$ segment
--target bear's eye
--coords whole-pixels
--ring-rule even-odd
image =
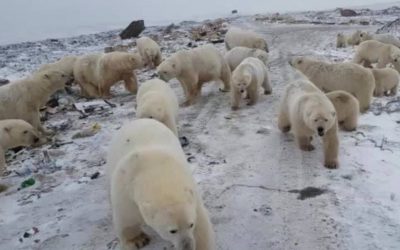
[[[315,119],[314,122],[318,122],[318,119]]]
[[[149,116],[149,119],[153,119],[153,116]]]
[[[298,64],[301,64],[302,62],[302,60],[300,60],[299,59]]]
[[[176,229],[168,231],[172,234],[176,234],[177,232],[177,230]]]
[[[328,119],[324,119],[325,122],[328,122]]]
[[[397,62],[398,61],[397,57],[395,60],[394,58],[394,62]]]
[[[67,75],[63,74],[60,76],[64,77]]]
[[[193,228],[194,226],[194,224],[192,222],[189,226],[189,228]]]
[[[26,129],[24,132],[23,130],[23,134],[27,134],[28,132]]]

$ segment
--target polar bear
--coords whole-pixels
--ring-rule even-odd
[[[78,56],[66,56],[55,62],[47,64],[42,65],[39,69],[38,72],[48,70],[50,69],[62,71],[63,72],[69,76],[70,76],[71,80],[71,82],[69,83],[67,83],[67,85],[71,84],[73,81],[73,71],[74,65],[76,61],[78,58]]]
[[[360,30],[356,30],[351,36],[347,38],[348,45],[353,45],[351,46],[359,45],[361,43],[361,39],[360,34],[363,32]]]
[[[231,27],[227,32],[225,36],[225,44],[226,48],[228,51],[234,48],[239,46],[251,48],[255,48],[263,50],[267,52],[269,52],[268,44],[262,36],[252,31],[246,30],[241,29],[236,27]]]
[[[357,99],[352,95],[345,91],[337,90],[326,94],[327,96],[333,104],[335,108],[339,125],[342,129],[348,131],[352,131],[356,130],[358,122],[359,114],[359,103]]]
[[[394,96],[397,94],[397,90],[399,82],[399,73],[395,70],[391,68],[385,68],[381,69],[371,69],[375,79],[375,85],[374,96],[378,97],[382,97],[383,95],[388,96]]]
[[[355,55],[353,61],[354,63],[361,64],[369,68],[372,63],[377,63],[377,68],[385,68],[389,64],[393,64],[397,71],[400,72],[400,49],[392,45],[373,40],[369,40],[361,43],[356,50]]]
[[[314,147],[311,143],[312,137],[315,133],[322,137],[324,148],[324,165],[328,168],[333,169],[338,167],[338,152],[339,142],[337,132],[338,128],[337,119],[335,108],[332,103],[323,92],[318,89],[314,84],[307,80],[300,79],[293,82],[288,86],[282,100],[278,121],[278,126],[281,131],[285,133],[292,130],[296,140],[300,148],[305,151],[314,151]]]
[[[23,120],[19,119],[7,119],[3,120],[0,120],[0,175],[1,177],[6,169],[5,152],[9,149],[21,146],[30,146],[35,144],[40,141],[39,136],[37,132],[32,125]]]
[[[238,110],[240,101],[242,94],[246,92],[249,98],[248,105],[253,105],[257,102],[260,91],[267,95],[272,93],[272,89],[270,84],[268,71],[264,63],[260,60],[258,58],[248,57],[241,62],[237,68],[233,71],[231,85],[232,83],[231,100],[231,106],[232,110]]]
[[[162,56],[161,51],[159,46],[155,41],[148,37],[142,37],[138,39],[137,38],[136,45],[137,43],[137,48],[143,60],[144,64],[150,66],[151,68],[155,68],[156,67],[160,64],[162,60]]]
[[[342,33],[338,33],[337,36],[336,47],[339,48],[344,48],[348,46],[349,45],[348,42],[348,38]]]
[[[138,91],[137,98],[137,118],[149,118],[157,120],[161,122],[174,132],[175,135],[178,135],[177,126],[178,112],[179,106],[177,98],[174,92],[169,85],[165,82],[159,79],[153,79],[143,83],[140,87]]]
[[[360,34],[360,38],[361,42],[365,41],[372,40],[378,41],[386,44],[390,44],[400,48],[400,40],[394,36],[390,34],[372,34],[368,32],[361,32]]]
[[[110,97],[111,95],[110,90],[111,86],[123,80],[125,84],[125,88],[133,94],[136,94],[137,90],[137,81],[136,76],[133,70],[143,67],[142,57],[138,53],[122,52],[116,51],[116,52],[92,54],[79,57],[74,66],[74,74],[75,82],[81,86],[81,94],[85,97]]]
[[[142,230],[142,226],[146,225],[150,227],[165,240],[170,242],[179,250],[216,250],[213,230],[208,214],[196,186],[196,182],[191,175],[187,161],[178,139],[165,125],[153,119],[144,118],[130,122],[122,127],[113,138],[110,145],[107,162],[108,167],[107,172],[110,179],[111,187],[110,192],[113,221],[114,227],[124,250],[138,249],[149,243],[150,239]]]
[[[360,106],[360,112],[366,112],[369,108],[375,86],[375,80],[371,71],[359,65],[352,63],[330,63],[317,60],[310,57],[294,57],[290,63],[295,68],[302,72],[313,83],[324,92],[330,92],[336,90],[344,90],[354,95],[358,99]]]
[[[268,53],[263,50],[244,47],[235,47],[226,53],[224,57],[228,64],[229,64],[231,71],[235,70],[238,65],[246,58],[250,57],[254,57],[260,59],[267,67],[268,59]]]
[[[161,63],[157,68],[157,72],[160,78],[165,81],[169,81],[170,79],[177,78],[181,84],[187,100],[180,105],[183,107],[191,105],[196,101],[203,83],[217,80],[223,82],[223,88],[220,90],[225,92],[230,90],[230,86],[231,72],[228,64],[222,55],[214,45],[206,45],[189,50],[183,50],[179,51]]]
[[[0,87],[0,120],[7,119],[21,119],[31,124],[35,129],[48,136],[51,132],[42,127],[40,120],[40,109],[43,103],[46,103],[51,95],[57,91],[64,88],[66,83],[70,81],[70,76],[58,70],[46,70],[35,73],[24,79],[15,81]]]

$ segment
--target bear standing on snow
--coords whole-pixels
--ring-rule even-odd
[[[229,51],[225,54],[225,58],[228,63],[230,67],[231,71],[235,70],[238,65],[245,59],[249,57],[252,57],[260,59],[267,67],[268,59],[268,53],[263,50],[244,47],[236,47]]]
[[[322,137],[324,148],[324,165],[328,168],[333,169],[338,167],[338,152],[339,142],[337,133],[338,127],[336,113],[334,106],[324,93],[319,90],[314,84],[306,80],[297,80],[288,86],[282,100],[278,121],[278,126],[281,131],[285,133],[292,130],[296,140],[300,148],[305,151],[314,151],[314,147],[311,143],[312,137],[315,133]]]
[[[142,37],[136,40],[136,42],[138,50],[143,60],[144,64],[150,66],[151,68],[155,68],[156,67],[160,64],[162,60],[162,56],[161,51],[159,46],[155,41],[148,37]]]
[[[39,138],[37,132],[33,127],[33,126],[23,120],[17,119],[7,119],[5,120],[0,120],[0,176],[2,176],[6,168],[5,151],[9,149],[21,146],[29,146],[38,143],[40,139]]]
[[[75,63],[74,68],[74,74],[75,82],[81,86],[81,94],[85,97],[110,97],[111,95],[110,90],[111,86],[122,80],[124,81],[126,89],[133,94],[136,94],[137,90],[137,81],[136,76],[133,70],[143,67],[142,59],[139,53],[119,52],[111,52],[109,53],[91,54],[80,57]]]
[[[400,49],[392,45],[373,40],[369,40],[361,43],[356,50],[355,55],[353,61],[354,63],[361,64],[367,67],[371,67],[371,63],[377,63],[377,68],[385,68],[389,64],[393,64],[396,70],[400,73]]]
[[[387,96],[394,96],[397,94],[397,90],[399,82],[399,73],[395,70],[391,68],[385,68],[381,69],[371,69],[375,79],[375,85],[374,96],[378,97]]]
[[[243,47],[260,49],[269,52],[268,44],[262,36],[252,31],[246,30],[241,29],[236,27],[231,27],[227,32],[225,36],[225,44],[226,48],[228,51],[234,48],[239,46]]]
[[[359,65],[352,63],[330,63],[317,60],[307,57],[294,57],[290,63],[290,65],[302,72],[306,77],[320,89],[325,92],[329,92],[337,90],[344,90],[354,95],[358,100],[360,104],[360,111],[365,112],[369,108],[375,86],[375,80],[372,73],[367,69]]]
[[[337,36],[336,47],[339,48],[344,48],[348,46],[348,38],[342,33],[338,33]]]
[[[186,96],[186,101],[180,105],[183,106],[188,106],[193,104],[199,95],[203,83],[211,81],[222,81],[224,86],[220,91],[230,91],[230,86],[231,72],[229,66],[222,55],[214,45],[206,45],[190,50],[181,50],[174,54],[159,65],[157,69],[158,74],[162,80],[167,81],[176,78],[179,80]]]
[[[138,119],[123,126],[112,139],[107,161],[108,169],[111,185],[111,203],[114,227],[120,241],[121,249],[128,250],[141,248],[149,243],[150,239],[142,230],[142,226],[147,225],[160,235],[163,239],[172,243],[179,250],[193,249],[200,250],[215,250],[214,234],[209,217],[190,171],[185,155],[176,136],[163,124],[153,119]]]
[[[360,35],[361,42],[365,41],[372,40],[378,41],[386,44],[390,44],[400,48],[400,40],[394,36],[390,34],[371,34],[367,32],[361,32]]]
[[[57,91],[64,88],[66,83],[70,81],[70,77],[63,72],[54,70],[45,70],[36,73],[29,77],[24,79],[15,81],[0,87],[0,120],[5,119],[22,119],[29,123],[37,130],[47,135],[51,134],[51,132],[42,127],[40,119],[40,109],[43,103],[46,103],[51,95]]]
[[[325,95],[330,99],[333,104],[335,108],[339,125],[343,130],[350,131],[356,130],[358,122],[359,112],[359,103],[357,99],[346,91],[337,90],[339,91],[333,91]]]
[[[260,91],[267,95],[272,93],[272,89],[270,85],[268,71],[265,65],[262,61],[256,58],[250,57],[243,60],[236,69],[232,72],[232,80],[231,103],[231,108],[236,111],[239,107],[240,100],[245,91],[249,99],[248,105],[253,105],[257,102]]]
[[[138,91],[137,98],[137,118],[148,118],[157,120],[165,125],[174,132],[175,135],[178,135],[177,126],[178,112],[179,106],[177,98],[174,92],[169,85],[165,82],[159,79],[153,79],[143,83],[140,87]]]

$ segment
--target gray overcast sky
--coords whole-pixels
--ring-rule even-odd
[[[326,9],[352,5],[366,5],[391,2],[386,0],[333,0],[329,1],[319,0],[303,0],[299,1],[287,0],[272,1],[262,0],[198,0],[194,1],[188,0],[70,0],[0,0],[0,44],[18,41],[44,39],[44,38],[66,36],[90,32],[94,32],[117,28],[121,28],[134,19],[144,18],[147,24],[167,24],[174,21],[209,18],[228,14],[233,9],[238,9],[240,13],[245,14],[305,10],[313,10]]]

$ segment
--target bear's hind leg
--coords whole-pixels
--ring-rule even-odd
[[[134,73],[131,75],[129,75],[123,78],[125,87],[130,93],[135,94],[137,93],[137,79],[135,74]]]

